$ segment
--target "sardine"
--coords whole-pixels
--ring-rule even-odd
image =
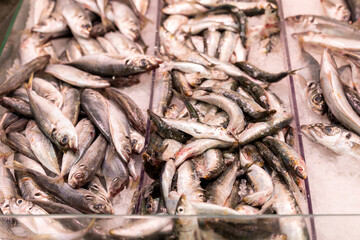
[[[0,105],[15,113],[25,117],[28,118],[32,118],[33,116],[32,112],[31,112],[29,104],[22,100],[14,98],[3,96],[1,97],[0,98]]]
[[[108,119],[109,113],[107,101],[103,95],[96,91],[91,89],[86,89],[82,92],[81,97],[81,104],[86,114],[90,119],[95,126],[96,126],[109,142],[111,142],[111,137],[109,123]]]
[[[180,27],[188,22],[188,17],[181,15],[170,15],[163,23],[164,28],[172,34],[175,34]]]
[[[126,185],[128,184],[129,178],[129,174],[127,169],[125,165],[121,159],[118,156],[113,146],[109,144],[107,148],[105,158],[103,163],[102,164],[102,172],[106,181],[107,191],[108,192],[110,197],[115,197],[119,192],[123,190]]]
[[[84,54],[84,55],[101,54],[105,53],[104,49],[101,46],[99,42],[92,38],[85,38],[77,37],[76,40],[79,44]]]
[[[113,1],[109,4],[111,4],[113,10],[114,18],[114,22],[115,24],[125,36],[134,41],[138,39],[140,35],[140,26],[138,18],[135,15],[131,8],[128,7],[125,3],[114,1]]]
[[[61,110],[63,112],[64,116],[68,118],[74,126],[75,126],[78,121],[78,119],[80,111],[80,92],[75,88],[70,88],[65,92],[63,93],[64,99],[64,105]]]
[[[79,161],[71,167],[68,178],[69,187],[70,186],[74,188],[79,188],[83,186],[91,180],[100,167],[104,159],[105,155],[107,142],[105,138],[100,134],[94,142],[90,146]]]
[[[83,51],[80,46],[78,42],[74,39],[69,40],[69,41],[66,46],[66,55],[68,59],[68,61],[73,61],[83,56]]]
[[[79,144],[78,149],[75,153],[71,151],[67,151],[63,156],[62,159],[61,172],[60,177],[64,177],[69,171],[71,167],[79,161],[82,157],[93,141],[95,137],[95,128],[93,124],[87,119],[85,118],[78,122],[75,128],[77,132]]]
[[[61,93],[49,82],[46,80],[41,78],[35,77],[33,80],[33,89],[38,95],[43,97],[53,103],[59,108],[61,109],[63,105],[63,97]]]
[[[59,79],[74,86],[85,88],[87,87],[94,88],[105,88],[110,86],[109,82],[98,76],[85,72],[73,67],[65,65],[57,64],[53,64],[55,65],[48,65],[45,70],[45,72],[49,73]]]
[[[37,158],[33,152],[31,148],[30,143],[26,137],[20,133],[16,132],[11,132],[9,133],[1,136],[1,142],[8,146],[12,149],[32,159],[37,160]]]
[[[113,54],[118,54],[118,52],[115,48],[110,41],[103,37],[99,36],[95,38],[97,39],[96,40],[100,43],[101,47],[105,50],[106,53]]]
[[[90,55],[86,55],[67,64],[75,67],[93,74],[110,77],[115,76],[124,76],[146,72],[157,68],[162,61],[162,60],[156,58],[151,56],[138,54],[132,54],[131,56],[127,56],[107,54],[94,54]]]
[[[72,3],[66,4],[62,10],[62,14],[64,17],[73,34],[83,38],[89,38],[92,25],[91,21],[89,17],[86,13],[84,9],[78,4],[74,2]]]
[[[346,98],[342,85],[341,81],[338,76],[337,67],[333,58],[329,50],[325,50],[323,56],[321,65],[320,82],[324,97],[327,104],[332,113],[344,126],[360,134],[360,117],[356,113],[351,107]]]

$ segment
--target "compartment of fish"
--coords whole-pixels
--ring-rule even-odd
[[[294,215],[308,212],[304,195],[303,180],[307,178],[306,166],[296,147],[296,134],[291,126],[293,118],[289,83],[286,77],[296,71],[288,70],[285,64],[284,44],[280,36],[280,26],[277,4],[268,2],[202,1],[166,1],[160,5],[162,14],[158,23],[159,33],[157,57],[165,60],[156,71],[151,109],[148,112],[151,123],[150,142],[142,158],[147,178],[138,214],[156,214],[163,219],[167,216],[174,216],[171,235],[179,239],[220,239],[234,238],[265,239],[270,238],[309,239],[309,231],[303,218],[270,221],[273,227],[261,228],[265,223],[249,217],[264,214]],[[161,227],[156,221],[145,224],[140,219],[138,229],[133,222],[115,233],[120,237],[139,237],[138,232],[142,232],[144,237],[157,233]],[[128,229],[133,229],[131,236]]]
[[[151,71],[159,66],[162,60],[151,56],[154,50],[155,32],[155,23],[149,19],[157,19],[157,4],[149,1],[85,1],[23,0],[1,56],[1,65],[2,69],[0,91],[1,116],[1,213],[15,215],[80,214],[133,214],[138,200],[142,165],[140,154],[144,147],[146,128],[146,110],[149,104],[151,89]],[[70,228],[62,221],[27,217],[9,221],[5,228],[11,228],[0,236],[12,239],[22,236],[22,230],[17,236],[6,234],[15,228],[30,230],[25,234],[36,239],[42,236],[49,238],[77,239],[89,231],[95,239],[108,237],[110,229],[120,226],[124,218],[118,218],[92,223],[85,221],[81,223],[69,222]],[[101,234],[92,229],[104,228]],[[75,236],[73,229],[80,232]]]

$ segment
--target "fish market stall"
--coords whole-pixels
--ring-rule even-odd
[[[312,1],[290,1],[154,0],[107,1],[103,0],[22,0],[18,9],[1,53],[1,75],[0,100],[2,116],[0,123],[1,159],[0,238],[28,237],[32,239],[242,239],[357,239],[360,235],[358,227],[360,216],[347,214],[359,214],[360,193],[356,184],[359,179],[358,149],[360,129],[358,84],[358,27],[348,22],[357,19],[358,2],[349,0],[350,9],[342,0]]]

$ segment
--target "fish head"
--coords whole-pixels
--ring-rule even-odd
[[[25,199],[17,198],[11,198],[9,202],[9,207],[12,214],[30,214],[30,211],[34,205],[32,202],[24,200]]]
[[[57,127],[53,129],[52,135],[54,139],[56,139],[58,144],[61,149],[68,150],[72,150],[76,152],[78,148],[78,139],[77,134],[75,128],[71,128],[61,123],[59,123]]]
[[[85,185],[87,183],[88,179],[88,170],[86,165],[80,165],[74,172],[70,171],[68,183],[71,187],[76,188],[78,188]]]
[[[92,30],[92,26],[91,22],[87,19],[78,19],[80,22],[80,24],[78,24],[74,27],[77,28],[76,32],[78,33],[80,37],[87,38],[89,38],[91,30]],[[82,17],[80,14],[79,17]]]
[[[126,179],[118,177],[114,177],[116,178],[113,178],[110,184],[109,191],[108,189],[109,194],[111,197],[115,197],[119,192],[121,192],[128,183],[129,182],[129,178],[127,177]]]
[[[85,203],[93,213],[100,214],[114,214],[114,210],[110,203],[109,203],[103,199],[95,195],[91,195],[89,194],[84,197],[86,203]]]
[[[119,144],[119,148],[116,148],[116,150],[119,155],[124,162],[128,163],[130,158],[131,153],[132,155],[132,150],[130,141],[126,141],[128,142],[121,142],[123,143]]]
[[[294,15],[296,16],[291,16],[286,18],[285,20],[286,22],[289,26],[303,29],[304,28],[309,27],[314,20],[314,17],[313,17],[309,15]]]
[[[310,109],[314,112],[320,115],[324,114],[326,112],[327,108],[327,106],[322,93],[319,87],[319,85],[313,82],[311,82],[306,88],[306,93],[305,93],[307,101],[307,103]]]
[[[311,141],[317,143],[319,143],[323,145],[331,147],[336,145],[340,139],[342,134],[342,129],[335,125],[321,123],[317,123],[315,124],[305,125],[301,126],[301,130],[304,135]]]
[[[147,71],[152,70],[158,68],[160,63],[162,63],[162,60],[151,56],[143,55],[136,55],[129,57],[125,62],[125,64],[139,70],[140,71]]]
[[[187,199],[186,195],[184,194],[183,193],[180,197],[179,201],[178,201],[175,213],[175,215],[180,215],[178,216],[187,215],[196,215],[197,213],[197,212],[191,203]]]

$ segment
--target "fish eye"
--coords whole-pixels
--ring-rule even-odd
[[[178,214],[179,213],[183,213],[184,212],[184,208],[181,206],[180,205],[177,209]]]
[[[326,133],[326,134],[330,135],[334,135],[338,133],[340,130],[338,128],[331,126],[326,126],[324,129]]]
[[[300,15],[298,15],[293,18],[298,22],[302,19],[302,16]]]
[[[323,102],[323,98],[321,94],[318,94],[314,96],[313,101],[314,103],[319,104],[322,102]]]
[[[126,146],[125,145],[124,149],[127,154],[131,154],[132,152],[130,148]]]
[[[144,68],[148,65],[148,61],[145,59],[141,59],[140,62],[140,67]]]
[[[103,208],[103,204],[96,204],[95,206],[94,204],[94,209],[98,210],[102,208]]]
[[[84,173],[76,173],[74,176],[74,178],[78,180],[83,178],[84,177]]]
[[[21,199],[19,199],[15,202],[19,205],[22,204],[23,200]]]
[[[62,137],[60,141],[62,145],[63,145],[67,144],[69,140],[67,136],[65,135],[66,136]]]
[[[88,29],[92,26],[88,23],[84,23],[86,24],[82,24],[81,27],[87,29]]]

